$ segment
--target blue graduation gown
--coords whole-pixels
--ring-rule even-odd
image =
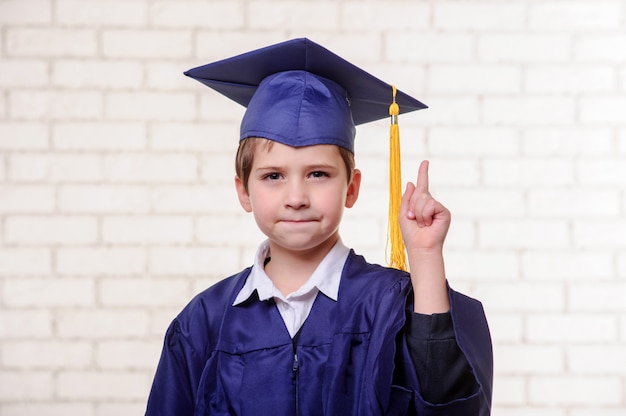
[[[404,330],[408,310],[412,310],[411,282],[408,273],[370,264],[351,250],[343,270],[337,302],[319,293],[299,335],[292,340],[273,301],[260,302],[255,295],[239,306],[232,306],[251,269],[247,269],[218,283],[195,297],[169,327],[147,407],[146,416],[262,415],[351,415],[486,416],[490,414],[492,375],[492,353],[490,337],[482,305],[477,301],[449,289],[452,318],[456,340],[474,375],[477,388],[473,394],[444,403],[430,403],[423,399]]]

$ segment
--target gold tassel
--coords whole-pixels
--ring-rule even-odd
[[[399,129],[398,123],[399,107],[395,100],[396,98],[396,87],[392,85],[393,101],[389,108],[389,113],[391,117],[390,136],[390,155],[389,178],[389,204],[388,223],[389,231],[387,239],[388,257],[387,261],[389,266],[395,268],[402,270],[407,271],[407,264],[405,248],[399,224],[400,209],[402,194],[401,163]]]

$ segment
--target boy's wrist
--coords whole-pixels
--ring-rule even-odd
[[[409,264],[412,284],[414,291],[414,312],[424,314],[443,313],[449,311],[449,304],[447,290],[445,270],[442,249],[413,249],[409,255]]]
[[[443,246],[437,246],[430,248],[407,248],[407,255],[409,259],[423,260],[430,259],[436,259],[443,258]]]

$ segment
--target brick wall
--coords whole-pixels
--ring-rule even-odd
[[[233,189],[233,160],[241,108],[182,75],[187,68],[293,37],[308,36],[429,104],[431,109],[401,118],[405,180],[414,179],[420,158],[430,158],[432,190],[454,213],[445,253],[451,285],[483,300],[494,337],[496,367],[494,416],[618,416],[626,409],[626,1],[508,0],[370,1],[0,0],[0,415],[5,416],[48,415],[112,416],[142,414],[165,328],[176,312],[199,290],[249,264],[261,236],[250,217],[239,208]],[[356,207],[346,213],[341,232],[345,241],[373,261],[385,261],[387,122],[362,126],[358,134],[357,163],[364,173],[362,196]]]

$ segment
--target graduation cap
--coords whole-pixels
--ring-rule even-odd
[[[397,114],[423,109],[426,105],[372,75],[309,39],[299,38],[269,46],[188,70],[184,73],[247,108],[241,123],[240,140],[252,137],[261,137],[295,147],[323,144],[333,144],[354,151],[355,126],[391,116],[390,213],[391,266],[405,270],[404,249],[398,223],[399,206],[401,191],[399,141]]]

